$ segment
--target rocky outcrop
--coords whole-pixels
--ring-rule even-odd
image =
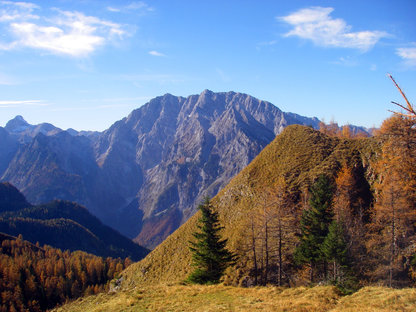
[[[36,203],[54,199],[63,199],[75,201],[85,205],[103,221],[143,245],[152,248],[158,244],[196,212],[198,203],[206,196],[213,196],[223,187],[289,124],[301,124],[317,127],[319,121],[315,118],[309,118],[290,113],[285,113],[270,103],[236,92],[216,93],[206,90],[199,95],[193,95],[186,98],[168,94],[155,98],[103,132],[90,134],[52,129],[34,134],[35,126],[25,125],[19,117],[14,128],[24,129],[19,132],[34,135],[31,140],[20,140],[20,144],[6,168],[1,179],[10,181],[24,192],[29,201]],[[14,136],[23,135],[14,130]]]

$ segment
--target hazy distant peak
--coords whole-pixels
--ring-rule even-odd
[[[206,89],[202,91],[200,95],[202,96],[206,95],[210,95],[214,93],[214,92],[208,89]]]
[[[18,115],[12,120],[21,121],[25,123],[27,123],[23,117],[24,116]]]
[[[65,131],[68,133],[73,136],[79,135],[78,134],[79,132],[72,128],[69,128]]]
[[[26,121],[21,115],[17,115],[15,118],[9,121],[8,122],[5,127],[6,130],[10,132],[17,133],[19,133],[24,131],[31,127],[32,126],[28,123]]]

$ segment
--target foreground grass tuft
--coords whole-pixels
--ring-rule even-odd
[[[337,308],[332,311],[358,311],[356,312],[365,311],[379,311],[383,312],[394,311],[416,311],[416,289],[411,288],[403,289],[392,289],[384,287],[365,287],[354,294],[340,299]]]
[[[335,287],[327,286],[289,288],[269,287],[243,288],[220,285],[207,286],[197,285],[156,285],[158,286],[140,287],[121,291],[116,293],[104,294],[82,298],[59,308],[54,311],[72,311],[77,312],[96,311],[211,311],[309,311],[416,311],[416,289],[404,289],[398,290],[380,287],[367,287],[350,296],[342,297]]]

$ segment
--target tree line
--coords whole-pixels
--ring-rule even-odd
[[[410,286],[416,282],[416,118],[402,115],[395,115],[385,121],[376,135],[381,147],[375,162],[371,164],[371,187],[359,169],[348,163],[343,164],[334,176],[324,174],[316,176],[310,187],[304,190],[300,196],[295,196],[282,177],[272,185],[268,185],[256,194],[246,194],[245,199],[252,208],[244,226],[235,255],[233,273],[226,276],[225,280],[245,286],[265,285],[269,284],[293,286],[315,283],[333,283],[348,293],[363,285],[377,283],[392,287]],[[196,250],[199,245],[199,252],[205,248],[202,236],[196,232],[197,246],[194,241],[191,247],[194,257],[194,266],[200,269],[202,265]],[[229,259],[225,259],[225,263],[231,263]]]
[[[17,239],[2,239],[0,250],[0,311],[44,311],[64,302],[84,295],[95,294],[102,291],[108,287],[109,282],[132,262],[128,258],[124,259],[102,258],[94,255],[79,251],[72,252],[59,250],[46,245],[40,248],[39,244],[34,245],[26,241],[25,242],[20,234]]]

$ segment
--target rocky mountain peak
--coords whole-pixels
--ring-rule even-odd
[[[27,123],[26,121],[21,115],[17,115],[16,117],[6,123],[5,129],[9,132],[14,133],[19,133],[25,131],[29,128],[34,127]]]
[[[104,222],[143,245],[153,248],[189,218],[194,213],[199,202],[206,196],[213,196],[223,187],[289,124],[306,124],[316,127],[320,121],[316,119],[286,114],[272,104],[242,93],[204,90],[202,93],[184,97],[167,94],[155,98],[114,124],[106,131],[89,136],[81,136],[70,130],[68,136],[59,129],[47,124],[31,126],[18,116],[5,127],[8,132],[32,126],[18,135],[25,136],[28,144],[19,145],[19,149],[4,155],[0,152],[0,175],[4,167],[1,179],[14,183],[34,203],[55,199],[63,199],[76,201],[85,205]]]

